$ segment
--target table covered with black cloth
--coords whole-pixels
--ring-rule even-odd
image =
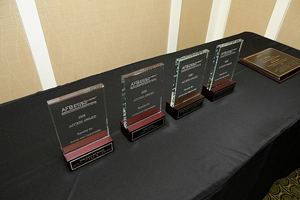
[[[165,126],[134,142],[130,143],[121,132],[119,123],[122,118],[121,75],[161,62],[165,63],[163,90],[163,112],[165,107],[165,102],[170,98],[174,72],[174,64],[176,58],[204,49],[209,49],[210,51],[205,81],[207,81],[216,45],[240,38],[244,39],[240,58],[247,56],[270,47],[280,50],[296,57],[300,58],[300,51],[250,32],[246,32],[177,52],[145,60],[61,86],[0,105],[0,172],[1,176],[0,191],[0,199],[110,199],[148,199],[152,200],[219,199],[261,199],[268,191],[273,182],[277,179],[285,176],[300,166],[300,73],[280,84],[249,68],[238,63],[234,77],[237,84],[233,93],[214,102],[205,101],[202,108],[177,121],[167,114]],[[110,133],[114,141],[114,152],[71,173],[62,155],[46,102],[48,100],[102,82],[105,86]]]

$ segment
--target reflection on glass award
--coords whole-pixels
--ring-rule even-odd
[[[123,120],[121,120],[121,130],[126,137],[129,141],[133,141],[145,135],[154,130],[158,129],[164,125],[164,120],[165,116],[161,109],[161,105],[162,99],[161,95],[162,89],[164,63],[160,63],[155,65],[121,76],[122,88],[123,110]]]
[[[238,39],[233,41],[218,45],[216,48],[215,53],[213,60],[213,65],[208,82],[208,83],[203,86],[202,94],[211,101],[214,101],[223,97],[233,92],[235,85],[235,81],[232,80],[236,66],[239,56],[243,41],[243,39]]]
[[[166,110],[174,119],[178,119],[202,107],[204,98],[201,94],[202,87],[203,81],[209,50],[206,49],[201,51],[176,59],[175,66],[175,72],[171,97],[171,100],[166,102]]]
[[[98,84],[48,101],[47,101],[50,112],[55,128],[62,152],[71,170],[75,170],[113,151],[113,141],[109,134],[104,88],[104,84]]]

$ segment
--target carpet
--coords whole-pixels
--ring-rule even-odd
[[[284,178],[278,180],[274,182],[270,189],[268,194],[262,199],[265,200],[300,200],[300,168],[291,173],[290,175]]]

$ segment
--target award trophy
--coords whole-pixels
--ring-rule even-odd
[[[239,62],[251,68],[272,79],[280,83],[290,78],[300,72],[300,59],[273,48],[269,48],[264,50],[244,58],[240,59]]]
[[[161,95],[162,89],[164,63],[158,63],[158,64],[148,67],[139,70],[125,75],[121,75],[122,91],[123,117],[120,124],[122,132],[127,138],[131,142],[163,126],[164,122],[165,115],[161,110],[161,105],[162,99]]]
[[[203,103],[204,97],[201,93],[203,81],[209,50],[205,49],[183,57],[176,59],[175,66],[175,71],[173,87],[171,96],[171,100],[166,102],[166,111],[176,120],[202,107]]]
[[[214,101],[223,97],[233,92],[236,83],[232,80],[233,76],[239,56],[241,48],[243,41],[242,39],[238,39],[233,41],[218,45],[216,48],[214,57],[212,70],[208,79],[208,83],[203,86],[202,94],[210,101]]]
[[[114,150],[113,141],[109,134],[108,122],[106,110],[106,106],[104,88],[104,84],[98,84],[48,101],[47,101],[50,112],[55,128],[62,152],[69,166],[71,171],[75,170],[113,151]]]

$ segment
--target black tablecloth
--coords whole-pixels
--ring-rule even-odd
[[[170,98],[175,59],[193,52],[208,48],[210,52],[207,71],[210,71],[214,52],[216,45],[240,38],[245,39],[240,56],[244,57],[269,47],[275,48],[294,56],[300,58],[300,51],[252,33],[246,32],[230,37],[170,54],[164,55],[139,62],[55,88],[0,105],[1,170],[0,199],[144,199],[179,199],[258,199],[263,197],[275,179],[288,175],[291,171],[299,167],[300,111],[300,74],[280,84],[238,63],[234,79],[237,83],[233,93],[215,102],[205,100],[202,108],[177,121],[166,114],[166,122],[165,126],[132,143],[127,140],[120,131],[119,122],[122,117],[121,90],[120,75],[161,62],[165,63],[163,97],[163,103]],[[102,82],[105,86],[110,131],[115,147],[114,152],[96,161],[71,173],[62,155],[49,112],[46,101],[59,96]],[[205,79],[209,78],[207,73]]]

